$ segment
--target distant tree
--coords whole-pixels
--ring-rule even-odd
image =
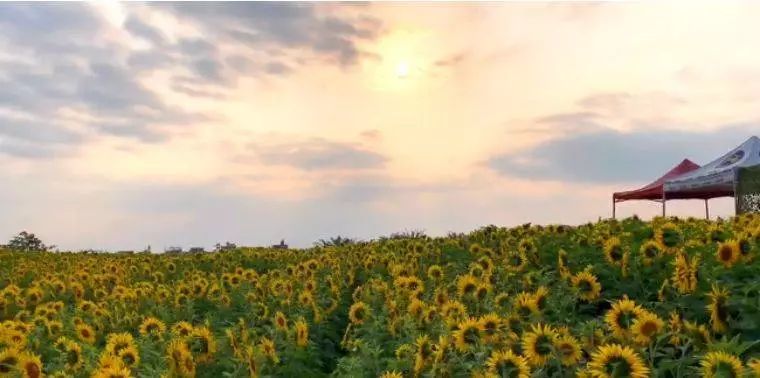
[[[47,251],[56,247],[54,246],[48,246],[43,243],[34,233],[30,233],[26,231],[22,231],[17,235],[10,240],[6,247],[12,250],[19,251],[27,252],[38,251]]]
[[[406,230],[401,232],[397,232],[390,235],[389,239],[427,239],[427,235],[426,235],[424,230],[417,230],[413,229],[411,230]]]
[[[349,245],[356,244],[356,240],[351,238],[342,237],[341,235],[336,237],[332,237],[328,239],[320,239],[316,242],[314,244],[319,247],[327,247],[334,246],[336,247]]]
[[[175,246],[171,246],[164,249],[164,252],[168,254],[178,254],[183,252],[183,251],[182,247]]]
[[[229,242],[225,242],[225,243],[226,244],[216,243],[214,248],[214,252],[220,252],[229,251],[233,250],[237,248],[237,244]]]

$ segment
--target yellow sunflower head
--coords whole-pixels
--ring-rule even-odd
[[[28,352],[23,352],[20,357],[17,366],[20,371],[23,378],[39,378],[43,376],[43,366],[40,357],[32,353]]]
[[[582,350],[579,341],[574,337],[570,335],[562,335],[555,339],[554,348],[556,351],[562,365],[567,366],[574,366],[582,359]]]
[[[481,336],[481,327],[480,322],[473,318],[469,318],[457,325],[457,329],[454,333],[455,347],[461,352],[466,352],[470,350],[480,342]]]
[[[140,358],[139,352],[136,346],[130,346],[120,350],[118,356],[126,367],[133,368],[139,366]]]
[[[0,349],[0,376],[5,377],[10,377],[13,372],[17,367],[20,360],[20,353],[17,349],[13,348],[6,348],[4,349]]]
[[[367,320],[370,315],[369,309],[367,305],[363,302],[356,302],[350,307],[349,312],[349,318],[353,324],[357,325],[361,325]]]
[[[623,262],[626,252],[619,238],[615,237],[611,237],[605,241],[603,250],[605,258],[611,265],[616,266],[622,266]]]
[[[296,336],[296,342],[299,347],[304,347],[308,345],[309,339],[309,330],[308,325],[303,319],[299,319],[295,324]]]
[[[620,377],[643,378],[649,377],[650,370],[645,363],[631,347],[614,344],[608,344],[600,347],[595,352],[591,354],[591,359],[588,364],[588,369],[592,376],[597,377]]]
[[[540,324],[531,326],[531,330],[523,333],[522,340],[522,350],[529,363],[533,366],[543,366],[551,357],[554,349],[554,345],[558,336],[557,331],[549,325],[544,325]]]
[[[530,367],[527,360],[523,357],[515,354],[509,349],[500,351],[494,350],[486,361],[486,368],[488,373],[494,376],[501,377],[527,378],[530,377]]]
[[[700,361],[701,370],[702,376],[709,378],[718,377],[742,377],[744,373],[744,369],[741,361],[737,356],[721,351],[713,351],[704,355]]]
[[[719,244],[715,254],[716,260],[727,268],[731,267],[739,261],[741,254],[739,245],[736,241],[730,240]]]
[[[114,333],[108,335],[107,339],[106,348],[106,352],[107,352],[113,355],[118,355],[121,350],[129,347],[136,346],[134,339],[132,335],[128,333]]]
[[[663,329],[665,325],[664,321],[654,314],[647,311],[642,311],[634,320],[631,326],[631,332],[635,341],[642,345],[649,345]]]
[[[728,323],[729,313],[727,304],[729,296],[730,295],[727,289],[719,287],[718,285],[714,284],[711,291],[708,295],[710,301],[707,307],[707,309],[710,315],[710,322],[713,332],[722,333],[728,330]]]
[[[572,276],[571,283],[577,292],[580,299],[587,302],[591,302],[599,298],[602,288],[596,276],[587,271],[584,271]]]
[[[642,314],[644,310],[633,301],[627,298],[625,298],[613,303],[611,308],[605,315],[604,321],[617,339],[624,339],[628,337],[630,333],[630,328],[636,318]]]
[[[154,317],[146,317],[142,322],[139,328],[139,332],[141,336],[160,337],[166,331],[166,327],[165,323],[158,319]]]
[[[82,323],[75,326],[75,330],[79,340],[88,344],[94,344],[96,340],[96,333],[93,327],[85,323]]]

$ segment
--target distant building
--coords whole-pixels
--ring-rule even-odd
[[[286,244],[284,239],[282,239],[279,244],[273,245],[272,244],[272,248],[277,249],[288,249],[288,245]]]
[[[206,250],[202,247],[193,247],[188,250],[189,253],[204,253],[205,251]]]

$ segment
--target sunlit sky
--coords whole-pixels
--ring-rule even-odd
[[[118,3],[0,4],[0,238],[5,239],[24,229],[63,249],[129,249],[204,246],[226,241],[247,245],[272,244],[283,238],[293,246],[308,246],[318,239],[338,235],[366,239],[404,230],[423,230],[432,235],[467,231],[487,224],[514,225],[527,222],[579,224],[611,215],[611,192],[643,186],[686,157],[702,165],[760,132],[760,3],[726,2],[544,3],[366,3],[362,4],[194,3]],[[617,215],[651,217],[660,213],[659,203],[620,203]],[[703,216],[702,202],[676,201],[668,204],[669,214]],[[711,200],[713,215],[733,215],[733,199]]]

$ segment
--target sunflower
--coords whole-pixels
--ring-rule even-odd
[[[687,334],[696,346],[701,348],[711,343],[712,341],[712,337],[708,329],[705,325],[692,322],[688,321],[684,321],[683,326]]]
[[[158,319],[153,317],[146,317],[142,322],[139,328],[140,335],[145,336],[157,337],[160,338],[162,334],[166,331],[166,327],[165,323]]]
[[[494,304],[501,309],[506,309],[508,306],[510,302],[510,298],[508,294],[504,292],[501,292],[496,295],[493,300]]]
[[[295,325],[296,335],[296,342],[298,346],[303,347],[307,346],[309,341],[309,329],[307,323],[303,319],[299,319],[301,320],[296,321]]]
[[[138,349],[134,346],[129,346],[129,347],[121,349],[118,354],[118,356],[122,361],[124,365],[129,368],[134,368],[139,366],[140,358]]]
[[[584,271],[572,276],[571,281],[572,285],[577,291],[580,299],[587,302],[591,302],[599,298],[602,288],[596,276],[587,271]]]
[[[256,361],[255,348],[249,345],[246,349],[245,359],[248,369],[250,378],[258,378],[259,376],[258,371],[258,367]]]
[[[124,363],[122,359],[117,356],[107,353],[102,353],[98,360],[98,369],[102,370],[113,369],[119,369],[124,367]]]
[[[713,284],[711,292],[706,295],[710,298],[710,302],[706,307],[710,315],[710,323],[713,331],[719,333],[727,332],[728,326],[728,317],[729,315],[727,305],[729,294],[728,290],[724,288],[720,288],[717,284]]]
[[[670,334],[670,343],[676,346],[680,346],[682,343],[683,322],[680,314],[675,309],[669,313],[668,327]]]
[[[540,324],[531,326],[531,331],[524,333],[522,337],[522,350],[529,363],[533,366],[542,366],[550,359],[553,351],[553,346],[558,336],[557,331],[548,325],[544,325]]]
[[[622,266],[627,254],[622,245],[620,239],[616,237],[613,237],[605,241],[603,250],[604,252],[605,258],[611,265],[616,266]]]
[[[582,350],[579,341],[574,337],[568,334],[569,335],[562,335],[556,338],[554,344],[554,348],[557,352],[561,363],[565,366],[573,366],[579,362],[582,357]]]
[[[400,373],[394,370],[395,371],[386,371],[382,373],[379,377],[380,378],[403,378],[403,374]]]
[[[665,325],[664,321],[654,314],[647,311],[642,311],[633,321],[631,328],[631,332],[635,341],[642,345],[647,345],[651,343],[659,332],[661,332]]]
[[[275,364],[279,364],[279,358],[273,341],[266,337],[262,337],[260,341],[259,345],[264,355]]]
[[[736,241],[730,240],[719,244],[715,254],[716,260],[728,268],[732,267],[736,263],[738,262],[741,256],[741,252],[739,244]]]
[[[475,294],[478,287],[479,282],[477,278],[470,274],[458,276],[457,283],[457,292],[460,298],[464,298],[466,296]]]
[[[487,343],[495,341],[499,334],[502,329],[503,324],[501,318],[497,314],[493,313],[488,314],[483,316],[478,319],[483,336],[484,341]]]
[[[409,303],[407,307],[407,313],[413,318],[418,319],[422,315],[425,305],[422,301],[416,298],[412,298]]]
[[[277,311],[274,316],[273,323],[274,324],[276,329],[286,332],[288,329],[287,319],[285,315],[280,311]]]
[[[59,335],[63,329],[63,323],[59,321],[55,320],[51,320],[51,321],[46,322],[45,326],[47,330],[48,335],[52,337]]]
[[[63,342],[63,347],[62,351],[64,355],[66,363],[66,368],[69,370],[75,371],[82,367],[84,363],[81,346],[73,341],[67,340]]]
[[[486,283],[482,283],[477,286],[477,288],[475,292],[475,299],[479,301],[483,301],[487,297],[491,290],[491,285],[490,285]]]
[[[210,362],[216,350],[216,341],[212,332],[206,327],[194,327],[190,337],[189,344],[190,349],[193,353],[195,362],[200,363]]]
[[[640,245],[639,252],[643,261],[644,265],[648,266],[652,264],[654,260],[658,258],[662,253],[662,248],[660,244],[652,240],[650,240]]]
[[[512,252],[507,255],[506,262],[506,266],[509,270],[519,272],[523,270],[527,266],[528,260],[527,255],[523,252]]]
[[[433,347],[431,341],[427,335],[423,335],[418,337],[415,341],[416,353],[415,357],[414,370],[417,376],[424,368],[433,353]]]
[[[645,378],[649,376],[650,370],[642,359],[638,356],[634,350],[629,347],[616,344],[608,344],[599,347],[597,351],[591,354],[591,359],[588,365],[589,372],[595,377],[620,377]]]
[[[20,357],[17,366],[18,370],[20,370],[22,378],[39,378],[43,376],[43,368],[42,363],[40,357],[36,355],[29,352],[24,352]]]
[[[743,376],[744,369],[741,360],[737,357],[731,354],[721,351],[712,351],[703,356],[700,362],[702,376],[707,378],[718,377],[739,377]]]
[[[91,345],[95,343],[96,339],[96,335],[95,331],[92,326],[82,323],[75,326],[75,330],[78,337],[81,341]]]
[[[363,302],[356,302],[350,307],[349,312],[349,318],[353,324],[357,325],[361,325],[366,321],[370,314],[367,305]]]
[[[443,279],[444,275],[443,270],[440,266],[436,265],[432,265],[428,268],[427,273],[427,275],[429,279],[435,282],[437,282]]]
[[[678,247],[682,241],[682,235],[680,230],[676,224],[669,222],[658,228],[655,235],[656,241],[668,251],[672,250]]]
[[[167,354],[169,358],[169,364],[171,372],[176,376],[183,377],[194,377],[195,375],[196,369],[192,354],[184,341],[179,339],[174,339],[169,344],[167,348]]]
[[[514,298],[513,302],[513,307],[516,313],[523,318],[526,318],[532,314],[538,314],[539,310],[534,296],[529,293],[521,292]]]
[[[15,370],[20,360],[20,353],[16,349],[10,348],[0,349],[0,377],[9,377],[12,371]]]
[[[15,328],[11,329],[7,329],[0,333],[0,344],[5,344],[5,346],[16,349],[21,350],[25,348],[27,343],[27,332],[26,328],[21,329]],[[21,325],[26,324],[21,322],[17,322],[17,324]],[[20,325],[18,328],[22,328]]]
[[[92,378],[132,378],[131,372],[128,368],[124,367],[112,367],[104,369],[102,368],[97,370],[92,374]]]
[[[446,303],[442,308],[442,312],[448,323],[457,323],[467,317],[467,308],[463,303],[453,300]]]
[[[188,336],[192,333],[193,329],[193,325],[188,322],[184,321],[181,321],[172,326],[171,330],[172,334],[173,334],[178,337],[184,337]]]
[[[107,353],[114,355],[118,355],[119,351],[132,346],[136,346],[134,339],[132,335],[128,333],[115,333],[108,335],[105,349]]]
[[[541,286],[533,293],[533,297],[535,301],[537,309],[542,312],[545,309],[547,300],[549,295],[549,290],[545,286]]]
[[[486,362],[487,373],[500,377],[519,378],[530,378],[530,368],[527,361],[524,357],[515,354],[510,350],[506,350],[498,351],[494,350]]]
[[[605,322],[612,332],[615,337],[619,339],[624,339],[628,337],[630,333],[630,328],[634,320],[641,315],[644,310],[633,301],[627,298],[614,302],[611,309],[607,311],[604,318]]]
[[[685,253],[681,252],[677,252],[676,257],[673,263],[674,267],[673,273],[671,279],[672,285],[677,289],[679,293],[684,294],[692,293],[696,289],[698,281],[698,270],[701,256],[697,255],[692,256],[691,261],[688,261]]]
[[[760,377],[760,359],[754,358],[747,363],[747,367],[750,372],[750,373],[753,378],[757,378]]]
[[[464,321],[459,323],[455,332],[454,330],[454,342],[457,349],[461,352],[467,352],[476,345],[480,341],[481,333],[481,327],[480,322],[473,318],[469,318]]]

